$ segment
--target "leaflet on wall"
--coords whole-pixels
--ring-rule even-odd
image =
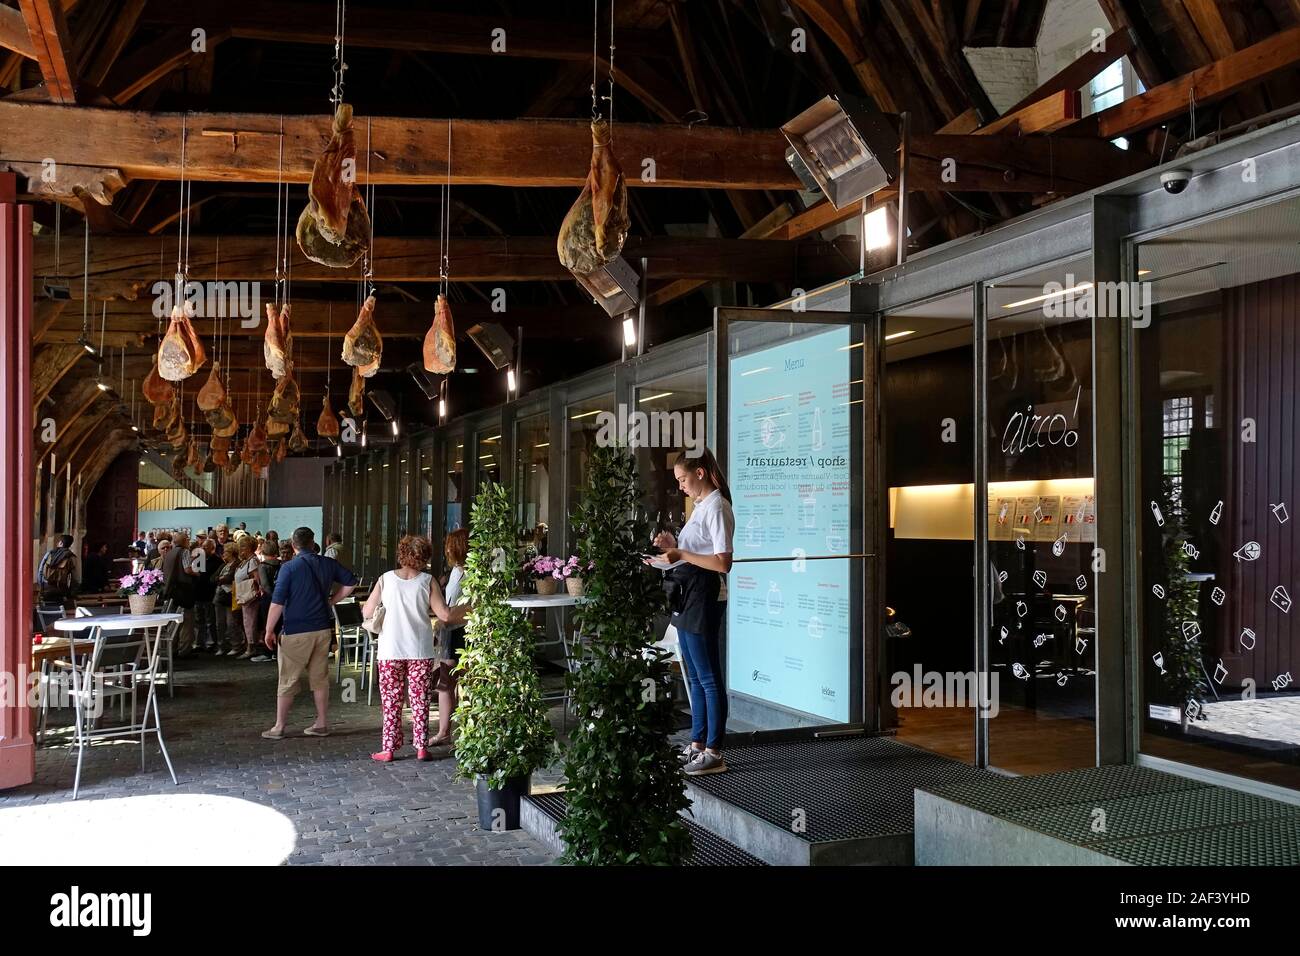
[[[731,574],[727,612],[728,690],[830,721],[848,722],[850,703],[850,632],[852,612],[851,559],[803,560],[808,557],[851,554],[851,444],[853,420],[850,331],[847,325],[730,357],[729,472],[736,522],[735,557],[771,559],[736,565]]]
[[[1034,535],[1034,540],[1042,542],[1054,542],[1060,535],[1061,495],[1039,496],[1035,513],[1036,521]]]
[[[990,540],[999,541],[1012,541],[1016,510],[1016,499],[1012,497],[990,497],[990,503],[988,524]]]
[[[1095,541],[1096,535],[1095,497],[1091,495],[1067,495],[1062,498],[1061,513],[1061,526],[1070,543],[1090,543]]]

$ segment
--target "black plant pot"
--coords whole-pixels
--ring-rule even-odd
[[[524,775],[507,780],[501,789],[495,790],[489,788],[487,778],[480,774],[476,779],[476,794],[480,827],[485,830],[497,831],[516,830],[520,828],[520,806],[522,797],[530,792],[530,775]]]

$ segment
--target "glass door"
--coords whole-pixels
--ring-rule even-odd
[[[814,731],[831,727],[860,727],[875,704],[863,699],[868,659],[875,654],[878,625],[875,572],[878,484],[875,480],[877,332],[875,323],[844,313],[798,313],[753,309],[717,309],[716,313],[715,418],[716,453],[731,485],[736,526],[733,569],[728,576],[724,644],[731,731]]]

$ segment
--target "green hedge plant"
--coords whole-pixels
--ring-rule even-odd
[[[578,719],[565,759],[567,813],[560,827],[566,846],[565,862],[592,865],[676,865],[690,853],[690,834],[678,812],[689,805],[676,749],[668,742],[674,726],[668,653],[653,646],[655,618],[666,606],[660,573],[643,565],[641,556],[651,533],[637,506],[640,499],[635,460],[623,449],[599,448],[592,455],[588,490],[574,519],[580,538],[580,557],[595,564],[585,577],[585,599],[576,612],[579,629],[589,643],[580,667],[569,677]]]
[[[490,482],[477,493],[472,509],[469,547],[462,587],[473,607],[467,619],[466,642],[458,671],[463,700],[455,713],[459,730],[456,751],[459,772],[463,777],[485,776],[491,789],[501,789],[509,779],[528,775],[549,763],[555,753],[554,734],[542,696],[540,679],[532,658],[533,634],[522,610],[506,605],[519,571],[512,503],[505,487]]]

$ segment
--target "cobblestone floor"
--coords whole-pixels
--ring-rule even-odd
[[[79,801],[144,794],[184,793],[211,794],[244,799],[275,809],[293,822],[299,838],[288,864],[336,864],[531,865],[552,863],[553,857],[524,831],[493,833],[479,829],[473,784],[455,777],[454,759],[441,750],[433,762],[416,762],[407,724],[407,746],[395,762],[381,765],[368,758],[380,746],[378,693],[371,707],[357,684],[357,703],[343,703],[341,686],[331,684],[331,737],[304,737],[301,731],[314,721],[309,694],[304,690],[297,699],[285,740],[269,741],[259,736],[274,720],[275,665],[205,657],[178,664],[174,699],[160,686],[160,710],[164,735],[180,784],[174,787],[155,743],[147,743],[147,770],[140,771],[140,747],[134,743],[97,744],[86,753]],[[77,756],[56,727],[47,743],[38,748],[36,781],[30,786],[0,793],[0,809],[70,800]],[[534,777],[535,785],[558,782],[560,774],[555,767]],[[359,674],[344,667],[344,681]]]

